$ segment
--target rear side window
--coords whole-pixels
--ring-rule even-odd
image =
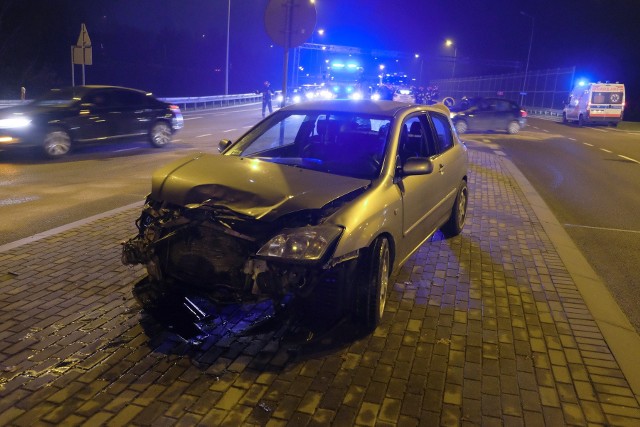
[[[112,92],[113,103],[118,106],[140,106],[147,105],[147,101],[146,96],[141,93],[127,91],[117,90]]]
[[[449,149],[453,146],[453,137],[449,121],[447,117],[439,113],[431,112],[430,115],[434,130],[435,130],[435,136],[437,140],[437,145],[440,153],[441,153]]]
[[[597,104],[621,104],[623,99],[622,92],[593,92],[592,97],[592,103]]]

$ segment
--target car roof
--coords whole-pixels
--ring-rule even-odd
[[[418,105],[402,102],[383,100],[378,101],[368,100],[353,100],[341,99],[339,100],[325,100],[309,101],[288,105],[281,109],[281,111],[325,112],[328,111],[340,113],[357,113],[386,116],[392,117],[401,111],[418,107],[423,107],[422,109],[437,111],[438,109],[423,105]]]
[[[52,90],[65,91],[69,91],[71,90],[79,92],[88,92],[92,90],[103,89],[115,89],[131,91],[147,95],[149,92],[137,89],[119,86],[105,85],[78,85],[76,86],[70,86],[51,89]]]

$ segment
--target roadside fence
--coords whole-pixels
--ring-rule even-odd
[[[450,97],[457,101],[463,97],[498,97],[508,99],[517,102],[529,112],[537,111],[545,115],[556,115],[558,111],[563,109],[563,102],[567,100],[569,94],[573,87],[575,76],[575,67],[570,67],[506,74],[436,80],[429,83],[433,85],[437,85],[439,90],[440,98]]]

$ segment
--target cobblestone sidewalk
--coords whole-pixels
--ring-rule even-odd
[[[497,155],[471,147],[469,219],[462,235],[445,241],[439,233],[419,250],[394,278],[394,285],[381,326],[369,337],[298,355],[279,345],[272,334],[244,337],[235,335],[231,323],[226,332],[198,347],[191,347],[141,313],[131,295],[131,286],[144,272],[120,264],[120,243],[135,232],[133,222],[139,212],[136,208],[0,253],[0,425],[227,425],[446,426],[640,425],[639,404],[571,277],[520,188]]]

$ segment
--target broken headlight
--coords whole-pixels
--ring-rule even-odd
[[[327,251],[337,240],[342,232],[342,228],[335,226],[323,225],[292,229],[285,229],[279,234],[270,239],[267,243],[260,248],[256,255],[295,261],[317,261],[323,258]]]

